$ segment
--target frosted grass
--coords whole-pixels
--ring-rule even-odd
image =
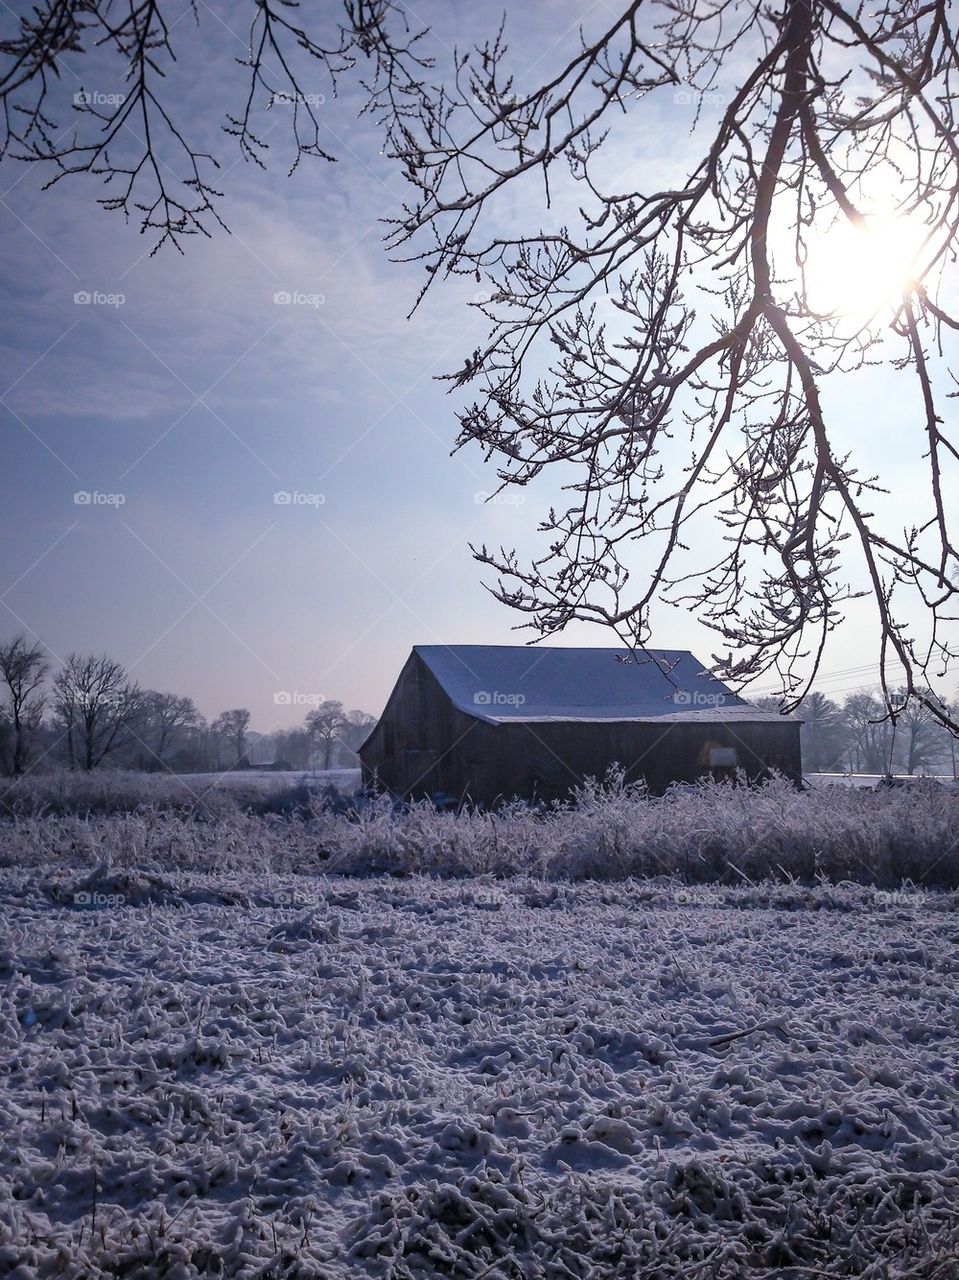
[[[676,877],[687,883],[729,883],[847,881],[889,888],[908,882],[927,887],[959,888],[959,790],[935,785],[865,791],[838,786],[800,792],[781,779],[757,788],[705,784],[656,799],[627,786],[615,774],[603,784],[588,783],[569,806],[538,809],[516,802],[493,812],[439,813],[426,801],[399,808],[381,796],[348,813],[330,811],[319,791],[304,784],[239,784],[200,791],[175,779],[125,775],[60,780],[28,779],[6,793],[4,818],[0,818],[0,865],[54,864],[128,866],[206,870],[252,869],[312,873],[533,877],[552,880]]]

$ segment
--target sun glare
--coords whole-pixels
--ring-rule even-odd
[[[809,245],[805,274],[807,297],[810,308],[817,313],[863,322],[893,306],[912,288],[922,240],[921,229],[905,218],[869,219],[863,226],[843,221]]]

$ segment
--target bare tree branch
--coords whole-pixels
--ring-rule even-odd
[[[212,225],[227,229],[218,209],[222,194],[212,183],[220,160],[194,142],[200,123],[189,119],[171,94],[167,75],[176,58],[170,0],[43,0],[23,16],[7,11],[6,24],[16,28],[0,36],[0,154],[54,168],[47,187],[84,173],[100,177],[109,192],[98,201],[105,208],[139,220],[141,232],[156,237],[153,252],[166,243],[179,248],[185,235],[209,235]],[[369,95],[371,106],[417,92],[418,76],[429,64],[414,50],[419,34],[411,34],[401,10],[390,0],[344,0],[339,22],[324,16],[325,36],[315,37],[294,20],[300,8],[296,0],[250,0],[249,52],[239,63],[248,85],[239,113],[226,118],[223,131],[237,139],[242,157],[261,166],[267,147],[262,124],[265,111],[288,108],[295,150],[291,171],[305,155],[333,162],[336,157],[321,142],[322,126],[318,110],[326,95],[311,87],[317,79],[334,95],[339,77],[363,63],[370,69]],[[84,55],[95,59],[96,75],[109,81],[110,89],[92,89],[68,74]],[[181,44],[192,39],[185,31],[175,33]],[[193,4],[194,25],[199,22],[199,9]],[[73,121],[63,126],[64,109]]]
[[[324,37],[310,34],[294,0],[257,0],[251,7],[246,97],[226,124],[245,158],[262,164],[267,147],[259,113],[289,99],[295,155],[331,159],[301,64],[316,69],[330,86],[362,66],[367,106],[412,192],[388,231],[394,253],[425,265],[422,297],[438,279],[463,276],[485,286],[489,336],[447,380],[473,398],[460,412],[458,447],[478,445],[504,485],[528,486],[545,473],[559,478],[564,499],[542,522],[543,553],[527,565],[510,549],[473,549],[496,574],[494,594],[544,637],[579,619],[603,623],[639,650],[651,643],[651,608],[665,602],[693,613],[717,634],[713,670],[738,683],[775,671],[788,707],[802,701],[850,601],[864,596],[877,610],[880,681],[889,717],[902,714],[901,688],[939,723],[959,730],[939,683],[959,658],[955,513],[959,446],[943,404],[957,386],[949,340],[959,325],[942,284],[959,236],[958,50],[952,7],[943,0],[882,0],[874,7],[834,0],[628,0],[558,56],[556,68],[530,87],[514,79],[504,24],[479,47],[455,51],[449,74],[433,84],[422,32],[411,32],[397,0],[348,0]],[[174,48],[162,0],[42,0],[0,46],[6,149],[56,168],[53,180],[87,171],[118,185],[104,206],[140,215],[142,228],[173,244],[219,221],[210,157],[194,147],[162,89]],[[856,323],[816,292],[814,256],[837,230],[868,238],[881,221],[919,230],[908,278]],[[877,366],[896,375],[899,450],[926,471],[914,512],[891,514],[897,462],[872,475],[834,406],[837,381]],[[615,191],[601,162],[613,127],[639,128],[665,94],[688,100],[702,140],[681,181],[648,190],[635,166],[617,174]],[[65,59],[93,50],[122,66],[125,95],[115,104],[82,103],[78,129],[61,134],[48,105]],[[539,210],[525,227],[502,215],[507,191]],[[181,157],[176,176],[161,156]]]
[[[778,672],[788,707],[804,698],[849,600],[867,595],[878,609],[881,682],[889,715],[900,714],[900,685],[939,722],[957,727],[931,685],[957,660],[957,550],[949,519],[957,490],[957,444],[939,405],[950,372],[939,335],[957,325],[938,296],[942,268],[954,255],[959,204],[959,148],[954,87],[959,60],[949,6],[943,3],[880,4],[874,11],[829,0],[788,0],[777,10],[743,0],[637,0],[534,92],[515,91],[502,34],[456,61],[455,89],[423,100],[415,131],[408,120],[390,135],[415,194],[391,230],[393,247],[425,264],[428,283],[453,274],[487,283],[490,337],[448,381],[479,394],[460,414],[459,447],[475,444],[497,461],[500,484],[526,486],[552,467],[571,499],[542,523],[547,550],[527,566],[509,549],[475,548],[478,558],[498,574],[494,594],[544,637],[579,619],[602,622],[640,650],[651,642],[650,608],[662,600],[694,612],[723,641],[713,669],[736,682]],[[869,507],[890,489],[890,478],[862,472],[824,395],[835,379],[883,361],[900,375],[904,434],[914,422],[913,457],[926,459],[929,507],[897,532]],[[720,98],[722,108],[685,183],[673,189],[609,191],[595,174],[610,122],[620,113],[641,123],[643,98],[680,82],[702,103]],[[851,326],[840,311],[823,308],[810,285],[810,255],[837,226],[869,235],[879,191],[890,207],[883,213],[922,225],[922,241],[910,281],[868,321]],[[538,170],[547,180],[561,158],[582,193],[578,230],[569,224],[498,234],[497,196]],[[916,611],[929,621],[924,640],[913,633]],[[709,326],[692,299],[706,295]],[[715,549],[705,563],[692,547]]]

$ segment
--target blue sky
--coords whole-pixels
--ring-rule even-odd
[[[247,705],[260,731],[298,722],[302,708],[275,705],[278,690],[336,699],[378,713],[411,645],[418,643],[515,643],[518,618],[491,599],[467,541],[538,548],[534,527],[554,496],[548,482],[516,502],[483,507],[475,496],[494,487],[492,471],[475,452],[449,456],[456,433],[455,406],[434,376],[460,366],[485,329],[465,287],[439,290],[410,321],[405,318],[422,280],[418,268],[387,261],[379,219],[395,212],[405,185],[383,156],[373,123],[356,119],[356,91],[335,102],[321,76],[314,87],[328,98],[323,119],[338,164],[304,161],[291,178],[284,118],[269,119],[272,154],[267,173],[241,161],[231,140],[215,132],[241,85],[203,70],[243,50],[229,27],[233,6],[202,6],[195,55],[173,73],[178,108],[203,125],[225,163],[217,181],[232,234],[188,241],[184,258],[167,248],[154,258],[138,227],[96,207],[97,184],[79,181],[42,194],[43,173],[7,162],[0,169],[0,224],[6,249],[0,269],[3,451],[0,635],[22,628],[41,637],[56,659],[72,650],[109,652],[144,686],[190,694],[205,714]],[[539,0],[510,8],[517,64],[532,75],[550,69],[571,25],[608,20],[606,7]],[[662,99],[644,106],[641,127],[616,140],[610,163],[661,167],[689,133],[689,107]],[[442,62],[455,35],[486,30],[492,15],[456,3],[420,6],[419,17],[436,27],[436,55]],[[715,641],[685,613],[663,609],[658,644],[709,656]],[[844,670],[875,659],[863,646],[869,618],[857,611],[827,656],[829,670]],[[895,427],[895,395],[868,401],[868,434]],[[615,643],[594,627],[569,629],[558,643]],[[97,66],[73,59],[83,88],[96,88]],[[851,395],[850,431],[863,419],[861,400]],[[299,303],[275,303],[276,293],[300,295]]]

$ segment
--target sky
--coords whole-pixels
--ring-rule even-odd
[[[7,159],[0,165],[2,430],[0,581],[0,636],[23,630],[42,639],[56,664],[70,652],[109,652],[144,686],[190,695],[205,715],[244,705],[260,733],[298,723],[312,703],[326,697],[378,714],[413,644],[524,642],[517,616],[493,599],[468,543],[511,544],[530,555],[540,548],[535,528],[556,495],[549,482],[488,506],[481,498],[495,487],[493,469],[475,451],[450,454],[457,431],[456,405],[436,376],[460,367],[487,329],[466,285],[435,290],[411,319],[407,317],[423,281],[421,267],[388,260],[382,218],[395,215],[405,190],[370,118],[357,119],[361,98],[354,82],[334,101],[328,81],[317,71],[324,138],[337,163],[303,160],[291,177],[288,120],[276,106],[268,120],[268,168],[248,164],[218,128],[244,87],[229,68],[246,46],[234,5],[200,3],[197,28],[185,0],[173,41],[183,57],[169,77],[176,109],[197,126],[223,161],[216,180],[230,232],[186,241],[183,257],[167,246],[155,255],[136,223],[97,207],[98,182],[79,178],[42,191],[48,173]],[[608,5],[534,0],[508,9],[517,69],[531,77],[550,72],[580,23],[607,21]],[[611,143],[610,164],[642,165],[657,173],[691,147],[689,103],[673,94],[645,104],[642,124]],[[827,655],[825,687],[838,691],[870,682],[870,618],[856,606]],[[489,31],[491,13],[455,2],[418,4],[414,19],[433,27],[433,50],[441,63],[456,41]],[[895,390],[869,404],[850,392],[849,431],[894,450]],[[717,642],[685,612],[661,609],[654,616],[661,648],[688,648],[707,661]],[[118,87],[95,62],[76,56],[63,62],[63,90],[110,93]],[[615,644],[614,635],[579,623],[551,643]],[[537,214],[534,197],[505,216]],[[907,502],[910,460],[904,452],[902,477]]]

